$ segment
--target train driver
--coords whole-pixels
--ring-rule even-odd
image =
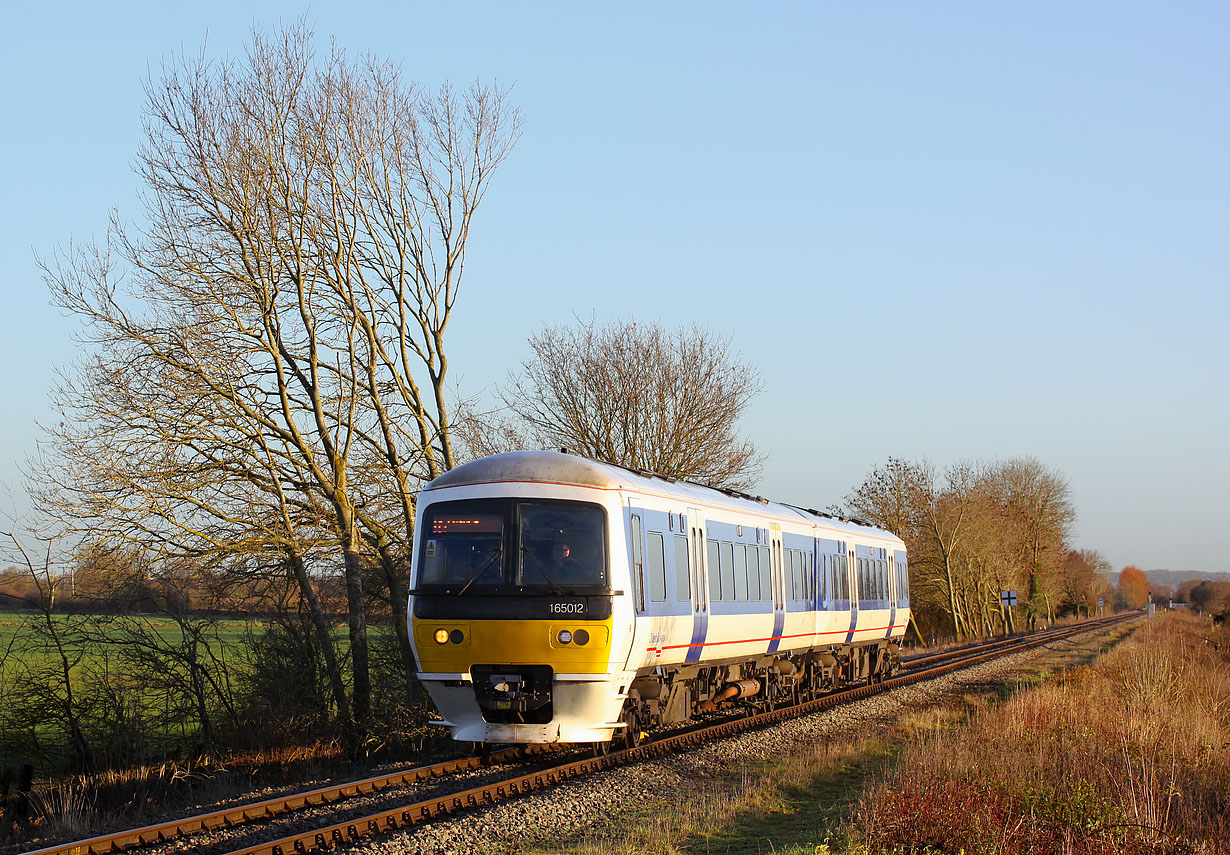
[[[581,563],[572,556],[571,545],[566,541],[555,541],[552,552],[550,573],[555,582],[583,582],[588,581]]]

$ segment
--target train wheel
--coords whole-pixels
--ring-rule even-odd
[[[635,748],[641,744],[642,738],[641,721],[635,710],[630,709],[623,715],[623,721],[627,724],[623,738],[623,743],[626,748]]]
[[[596,741],[590,744],[592,753],[595,757],[603,757],[611,754],[613,740],[606,740],[604,741]]]

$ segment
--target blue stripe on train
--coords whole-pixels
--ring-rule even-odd
[[[685,661],[689,664],[700,660],[707,632],[708,611],[694,612],[693,634],[691,642]]]
[[[784,628],[785,610],[775,610],[773,631],[767,652],[775,652],[779,649],[781,637]]]

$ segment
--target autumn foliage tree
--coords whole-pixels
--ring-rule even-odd
[[[1123,568],[1118,577],[1118,595],[1119,601],[1124,607],[1134,609],[1142,608],[1147,604],[1149,597],[1149,584],[1145,572],[1134,566],[1130,565]]]
[[[1033,458],[1017,458],[989,463],[958,462],[939,474],[929,462],[912,462],[890,457],[886,464],[877,466],[845,500],[845,512],[891,530],[905,541],[909,551],[912,612],[926,632],[952,632],[961,637],[1014,629],[1017,616],[1053,618],[1085,604],[1088,580],[1068,581],[1066,571],[1086,568],[1087,562],[1069,563],[1068,533],[1075,517],[1067,481],[1061,473]],[[1019,591],[1019,604],[1014,610],[1003,607],[1000,592],[1006,590]],[[1089,556],[1095,565],[1101,557]]]

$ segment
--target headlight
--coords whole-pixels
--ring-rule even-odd
[[[436,630],[434,634],[434,639],[437,643],[442,645],[448,642],[450,634],[446,629],[441,628]]]
[[[455,644],[461,644],[464,639],[464,633],[459,629],[453,629],[449,634],[449,639]]]
[[[567,630],[561,630],[556,637],[560,644],[567,644],[571,642],[573,638],[573,636],[571,632]]]
[[[587,630],[583,629],[578,629],[573,635],[574,643],[580,646],[586,645],[590,641],[590,636]]]

